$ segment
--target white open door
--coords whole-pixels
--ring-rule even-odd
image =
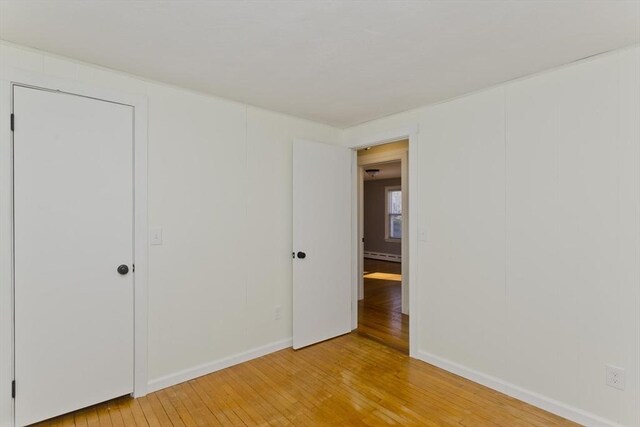
[[[26,425],[133,392],[134,373],[133,240],[133,107],[64,93],[15,86],[13,94],[13,108],[15,116],[14,144],[15,346],[15,418],[17,427]]]
[[[345,148],[318,143],[296,140],[293,146],[293,347],[297,349],[350,332],[352,316],[351,269],[351,202],[351,151]]]

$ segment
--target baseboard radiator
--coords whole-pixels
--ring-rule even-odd
[[[380,253],[376,252],[364,251],[364,258],[371,259],[382,260],[394,262],[401,262],[401,255],[394,254]]]

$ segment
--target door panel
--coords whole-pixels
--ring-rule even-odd
[[[296,349],[346,333],[351,330],[351,190],[351,151],[345,148],[305,141],[295,141],[293,148],[293,249],[296,253],[300,251],[306,254],[304,260],[297,256],[293,263],[293,348]]]
[[[116,268],[123,263],[132,269],[133,257],[133,107],[73,95],[16,86],[14,90],[15,129],[14,133],[15,333],[16,425],[25,425],[133,392],[133,273],[119,274]]]

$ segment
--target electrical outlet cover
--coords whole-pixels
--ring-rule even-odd
[[[620,390],[624,390],[626,385],[625,370],[621,368],[610,365],[606,365],[606,385]]]

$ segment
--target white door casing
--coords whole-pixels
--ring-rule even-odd
[[[132,392],[134,385],[134,287],[133,272],[121,276],[115,269],[122,263],[132,270],[134,248],[133,209],[133,110],[131,106],[58,92],[15,86],[13,96],[15,120],[14,146],[14,252],[15,378],[16,382],[15,425],[28,424]]]
[[[352,152],[347,148],[300,140],[295,140],[293,146],[293,347],[297,349],[350,332],[352,323],[351,265],[352,245],[352,174]],[[297,252],[304,252],[306,256],[300,259]]]
[[[406,198],[408,221],[403,221],[403,226],[406,222],[408,238],[403,242],[408,246],[407,250],[403,249],[403,276],[408,275],[408,280],[403,277],[404,282],[408,282],[407,297],[410,315],[409,320],[409,357],[417,357],[417,337],[420,336],[418,319],[420,315],[417,302],[420,298],[417,285],[418,279],[418,269],[416,263],[411,261],[417,259],[419,233],[417,225],[417,197],[419,190],[417,185],[418,171],[418,145],[419,127],[411,125],[405,127],[368,134],[346,142],[345,146],[355,151],[372,146],[380,145],[408,138],[408,148],[406,167],[406,180],[403,178],[407,185]],[[354,244],[352,251],[352,288],[354,295],[358,294],[359,281],[361,274],[362,246]],[[353,232],[352,241],[357,243],[361,235],[359,229],[359,216],[360,210],[356,203],[352,207],[352,216]],[[354,194],[358,194],[358,185],[361,181],[359,174],[353,174],[353,182]],[[422,228],[420,234],[426,238],[426,229]],[[357,168],[357,160],[354,156],[354,168]]]

